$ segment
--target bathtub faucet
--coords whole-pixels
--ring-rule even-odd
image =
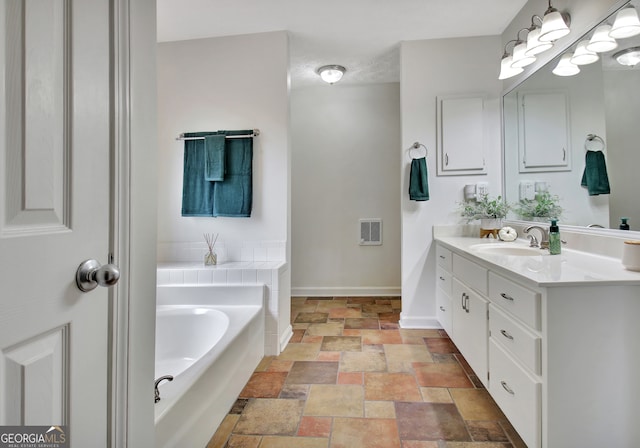
[[[155,380],[155,386],[154,384],[155,394],[155,403],[159,402],[161,400],[158,387],[160,383],[164,380],[173,381],[174,377],[170,375],[165,375]]]

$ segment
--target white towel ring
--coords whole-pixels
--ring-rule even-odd
[[[426,146],[418,142],[414,142],[411,147],[407,150],[409,155],[410,159],[414,159],[424,157],[426,158],[428,154],[428,150],[427,150]],[[416,157],[412,152],[412,151],[416,150],[420,150],[420,148],[424,148],[424,155],[420,155],[420,153],[418,153]]]
[[[603,139],[599,136],[595,134],[588,134],[584,144],[585,151],[602,151],[605,149],[606,145]]]

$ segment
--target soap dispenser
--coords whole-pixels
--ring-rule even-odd
[[[619,226],[619,229],[624,230],[630,230],[630,227],[627,221],[628,221],[629,218],[625,217],[621,217],[621,222]]]
[[[561,241],[559,229],[556,219],[552,219],[551,224],[549,230],[549,251],[551,255],[557,255],[561,253]]]

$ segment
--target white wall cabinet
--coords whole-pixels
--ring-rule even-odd
[[[472,256],[465,251],[439,242],[436,251],[451,260],[451,304],[453,308],[451,337],[480,379],[488,379],[484,385],[529,448],[584,447],[608,446],[625,447],[640,446],[640,427],[635,416],[635,409],[640,398],[640,383],[637,379],[637,372],[640,368],[640,346],[632,342],[640,340],[640,327],[636,324],[640,311],[640,286],[611,283],[591,284],[578,283],[541,286],[514,275],[506,268]]]
[[[438,154],[437,172],[438,176],[452,175],[486,174],[484,124],[484,96],[480,95],[465,97],[458,97],[438,96],[437,101],[437,142]]]

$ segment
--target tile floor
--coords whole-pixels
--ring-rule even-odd
[[[408,330],[399,328],[400,299],[373,297],[339,297],[315,298],[293,297],[292,302],[292,319],[294,335],[288,346],[278,357],[266,357],[257,368],[236,402],[208,444],[208,448],[527,448],[443,330]]]

